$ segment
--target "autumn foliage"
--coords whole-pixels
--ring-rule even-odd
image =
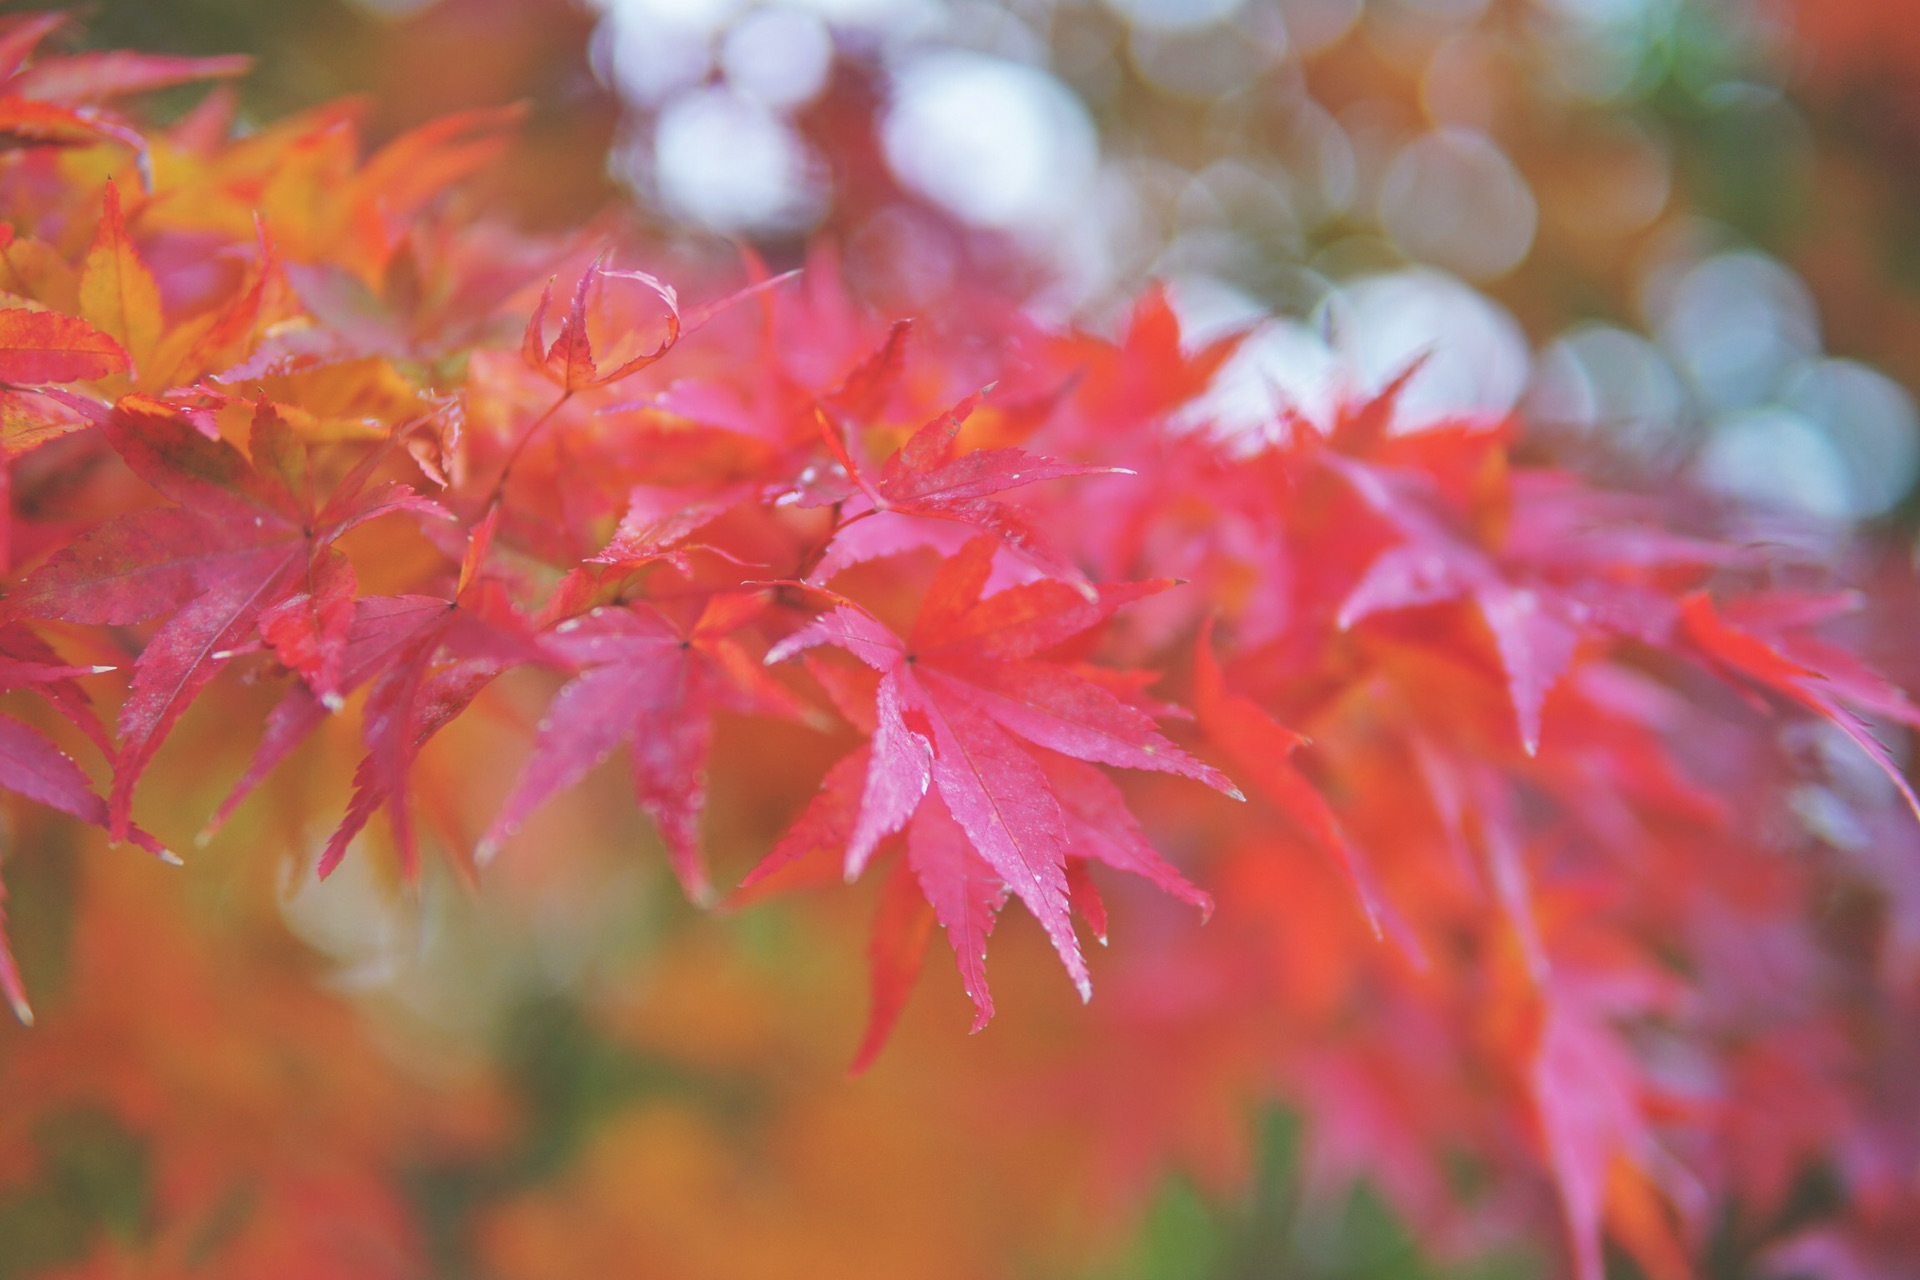
[[[1330,422],[1285,411],[1255,436],[1215,429],[1206,392],[1240,336],[1189,343],[1162,292],[1144,294],[1114,336],[1049,330],[983,289],[904,317],[855,297],[824,252],[794,272],[655,248],[620,227],[538,242],[490,219],[463,189],[514,129],[511,111],[454,117],[364,151],[348,106],[235,132],[221,92],[163,130],[120,108],[132,92],[239,73],[238,61],[38,52],[58,21],[26,14],[0,25],[0,420],[3,424],[0,776],[24,840],[83,823],[167,861],[229,847],[325,879],[349,860],[474,880],[561,857],[538,824],[615,756],[688,898],[750,915],[766,898],[843,880],[879,881],[867,942],[821,930],[811,944],[870,957],[866,1035],[811,1051],[865,1068],[882,1056],[930,948],[984,1029],[1002,976],[991,935],[1017,899],[1088,1009],[1024,1002],[1000,1020],[1071,1019],[1073,1030],[971,1084],[998,1112],[1044,1112],[1055,1176],[1138,1191],[1161,1168],[1231,1172],[1247,1101],[1283,1099],[1306,1116],[1309,1188],[1324,1197],[1367,1178],[1443,1253],[1549,1239],[1581,1280],[1623,1264],[1660,1280],[1697,1274],[1708,1256],[1824,1275],[1903,1275],[1915,1252],[1920,811],[1897,755],[1920,710],[1861,658],[1863,597],[1751,516],[1685,495],[1610,492],[1528,449],[1512,420],[1421,420],[1356,382]],[[0,1045],[0,1187],[35,1176],[35,1118],[84,1100],[163,1152],[155,1236],[99,1245],[84,1275],[417,1275],[428,1264],[396,1178],[403,1149],[484,1150],[512,1126],[484,1078],[435,1089],[396,1077],[284,936],[248,924],[254,975],[220,972],[160,868],[88,853],[59,1011]],[[600,1190],[522,1198],[479,1236],[500,1275],[611,1274],[567,1213],[648,1199],[591,1182],[593,1162],[565,1174]],[[661,1272],[856,1274],[769,1231],[764,1216]],[[239,1068],[269,1043],[308,1066],[302,1099]],[[645,1114],[631,1119],[634,1156],[700,1140]],[[0,981],[24,1023],[38,983],[0,951]],[[714,812],[721,795],[769,797],[770,814]],[[257,1183],[228,1222],[214,1212],[239,1179]],[[1129,878],[1186,907],[1178,916],[1123,888]]]

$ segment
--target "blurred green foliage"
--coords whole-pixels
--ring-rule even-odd
[[[94,4],[74,7],[77,31],[89,47],[127,48],[192,55],[214,55],[245,51],[257,59],[257,70],[238,84],[250,113],[272,118],[347,93],[371,89],[370,60],[355,54],[381,35],[382,22],[367,9],[344,0],[137,0],[97,0]]]
[[[1277,1108],[1260,1117],[1254,1176],[1242,1195],[1229,1200],[1209,1196],[1183,1175],[1165,1178],[1127,1257],[1087,1280],[1401,1280],[1519,1280],[1542,1273],[1537,1260],[1510,1254],[1452,1266],[1438,1262],[1423,1253],[1410,1229],[1372,1188],[1361,1184],[1330,1209],[1305,1197],[1300,1174],[1301,1120]]]

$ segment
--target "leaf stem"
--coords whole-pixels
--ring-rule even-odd
[[[535,435],[564,406],[570,401],[575,392],[575,388],[566,388],[555,401],[534,420],[523,432],[510,451],[495,482],[490,489],[482,508],[483,514],[500,503],[507,483],[514,467]]]
[[[880,508],[868,508],[843,521],[839,518],[843,504],[835,503],[832,509],[834,520],[826,532],[808,551],[802,559],[793,575],[795,579],[805,581],[816,570],[835,539],[846,529],[878,513]]]

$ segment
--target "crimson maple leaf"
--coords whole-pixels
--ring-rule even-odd
[[[544,334],[546,317],[553,300],[552,280],[548,282],[524,332],[522,354],[528,366],[552,379],[569,395],[576,391],[618,381],[661,359],[677,342],[683,328],[675,290],[644,271],[608,269],[604,253],[581,276],[554,340],[547,344]],[[619,358],[610,372],[599,370],[588,331],[588,308],[596,289],[603,289],[608,281],[633,282],[656,294],[665,309],[665,331],[656,346]]]
[[[451,603],[438,595],[364,596],[352,602],[352,619],[337,658],[336,694],[344,696],[389,669],[408,650],[409,642],[444,621]],[[284,758],[324,723],[337,706],[315,694],[307,679],[296,680],[267,719],[266,732],[250,766],[197,837],[197,843],[206,844],[244,800]]]
[[[1420,502],[1408,479],[1328,452],[1323,461],[1404,539],[1378,556],[1340,607],[1338,624],[1345,629],[1378,612],[1458,600],[1469,601],[1483,619],[1499,653],[1522,744],[1529,756],[1538,752],[1544,699],[1572,663],[1582,632],[1578,608],[1554,592],[1512,582],[1493,557],[1453,530]]]
[[[15,385],[76,382],[106,377],[128,369],[128,355],[113,338],[80,319],[53,311],[10,308],[0,311],[0,383]]]
[[[851,551],[847,531],[879,514],[925,518],[993,533],[1045,572],[1079,582],[1083,575],[1024,512],[992,495],[1046,480],[1097,474],[1133,474],[1124,468],[1082,465],[1031,454],[1014,446],[963,451],[959,440],[961,429],[992,387],[970,395],[923,426],[883,462],[878,480],[871,479],[852,455],[840,426],[822,408],[816,412],[824,441],[846,479],[836,484],[809,483],[791,502],[802,507],[844,502],[843,519],[815,577],[822,580],[850,563],[914,546],[928,546],[950,553],[953,540],[938,528],[892,529],[857,537],[860,547]]]
[[[1645,497],[1599,491],[1560,473],[1509,472],[1506,423],[1473,419],[1447,421],[1391,436],[1395,404],[1420,365],[1413,365],[1373,399],[1344,407],[1325,442],[1308,436],[1308,453],[1372,511],[1398,540],[1376,557],[1340,605],[1337,623],[1344,630],[1377,613],[1458,601],[1475,609],[1494,643],[1524,750],[1537,754],[1545,699],[1571,668],[1582,638],[1625,638],[1665,646],[1675,619],[1674,584],[1695,582],[1706,569],[1737,564],[1747,556],[1740,549],[1668,530],[1672,514]]]
[[[246,57],[191,58],[112,51],[33,59],[36,48],[67,21],[65,14],[46,12],[14,15],[0,21],[0,149],[79,146],[114,140],[133,149],[144,178],[152,185],[146,140],[134,129],[101,113],[96,104],[121,96],[205,79],[241,74],[252,62]]]
[[[442,728],[460,714],[502,671],[543,659],[498,582],[481,574],[498,522],[501,508],[494,506],[470,533],[453,599],[426,605],[424,622],[407,597],[396,598],[395,607],[381,618],[365,660],[377,669],[363,714],[362,737],[366,752],[355,771],[353,793],[344,816],[319,857],[318,874],[324,879],[340,864],[352,840],[382,806],[387,807],[403,873],[410,882],[419,874],[418,845],[410,808],[410,778],[420,749]]]
[[[912,331],[912,320],[897,320],[890,326],[887,338],[879,348],[853,366],[836,386],[824,394],[821,402],[841,418],[861,423],[871,422],[879,418],[900,382],[904,369]]]
[[[1164,284],[1155,282],[1142,292],[1131,310],[1124,335],[1116,342],[1077,333],[1053,342],[1059,365],[1075,372],[1074,412],[1066,430],[1076,443],[1096,443],[1108,457],[1117,436],[1158,448],[1165,419],[1204,393],[1253,332],[1251,327],[1237,328],[1196,346],[1183,343],[1180,322]]]
[[[28,66],[22,67],[46,39],[68,24],[68,14],[52,11],[15,15],[0,23],[0,93],[31,99],[77,105],[209,79],[242,75],[253,62],[244,54],[197,58],[113,50],[37,58]]]
[[[1118,794],[1097,788],[1074,760],[1178,774],[1240,798],[1231,781],[1160,735],[1149,716],[1044,653],[1107,619],[1121,604],[1166,589],[1166,581],[1100,587],[1089,598],[1066,583],[1043,579],[982,598],[997,547],[980,537],[941,566],[905,638],[848,602],[777,644],[767,657],[773,662],[822,644],[842,648],[879,673],[871,741],[830,770],[820,793],[754,875],[761,876],[829,841],[841,841],[848,878],[857,877],[883,841],[912,822],[905,853],[925,897],[950,940],[981,1029],[993,1014],[984,969],[984,941],[1008,892],[1020,899],[1040,922],[1084,1000],[1091,984],[1069,917],[1068,857],[1102,860],[1205,903],[1118,815]]]
[[[21,585],[13,604],[28,615],[99,625],[123,625],[168,614],[136,661],[130,695],[121,708],[108,827],[117,840],[128,835],[133,789],[148,762],[189,704],[235,653],[246,647],[263,619],[272,644],[309,678],[323,700],[336,696],[333,653],[346,643],[336,607],[342,572],[332,564],[331,542],[366,521],[404,510],[440,512],[400,483],[369,487],[376,451],[323,502],[315,496],[304,444],[272,410],[263,406],[254,416],[249,457],[223,440],[203,435],[188,415],[158,401],[132,395],[120,401],[104,424],[109,442],[137,475],[178,504],[128,513],[96,527],[56,554]]]
[[[50,384],[92,381],[120,374],[130,367],[128,355],[114,339],[81,319],[58,312],[13,308],[0,310],[0,511],[6,510],[11,489],[11,460],[99,418],[99,403]],[[11,520],[0,518],[0,571],[11,563]],[[13,227],[0,222],[0,251],[13,241]]]
[[[9,716],[0,715],[0,788],[99,826],[107,825],[107,808],[77,764],[37,728]],[[0,693],[31,686],[105,750],[108,741],[74,678],[113,670],[109,667],[76,667],[63,664],[55,652],[30,631],[16,623],[0,624]],[[0,884],[0,989],[22,1023],[31,1023],[33,1016],[7,942],[4,911],[5,889]],[[166,859],[175,860],[153,837],[135,827],[127,833],[136,844]]]
[[[747,653],[734,633],[766,606],[757,594],[713,596],[691,628],[683,629],[650,605],[598,609],[560,623],[540,641],[542,650],[579,673],[557,693],[538,729],[532,757],[478,849],[475,858],[483,863],[548,797],[575,784],[623,743],[628,747],[638,801],[658,825],[676,874],[691,899],[705,901],[711,890],[700,854],[699,826],[706,802],[705,780],[716,708],[803,716],[806,709]]]
[[[111,671],[111,667],[77,667],[66,664],[50,645],[17,621],[0,622],[0,692],[31,686],[104,752],[111,752],[111,743],[93,711],[90,700],[74,677]]]
[[[1203,628],[1195,652],[1195,707],[1200,728],[1223,752],[1256,795],[1275,807],[1311,839],[1320,852],[1335,864],[1351,888],[1376,938],[1391,925],[1397,940],[1413,954],[1419,948],[1383,896],[1365,854],[1350,841],[1331,805],[1289,758],[1308,740],[1279,723],[1253,700],[1230,690],[1213,647],[1211,618]]]
[[[1890,780],[1919,818],[1920,800],[1887,749],[1855,709],[1876,714],[1910,728],[1920,728],[1920,709],[1899,689],[1840,648],[1805,632],[1807,627],[1859,606],[1858,598],[1848,594],[1812,596],[1781,591],[1736,601],[1724,615],[1705,591],[1690,594],[1680,606],[1681,634],[1718,666],[1757,685],[1782,700],[1821,716],[1855,742]]]

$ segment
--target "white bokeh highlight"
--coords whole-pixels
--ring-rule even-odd
[[[1531,377],[1531,350],[1521,327],[1503,307],[1455,277],[1427,267],[1365,277],[1345,287],[1331,301],[1327,327],[1335,350],[1358,380],[1358,392],[1377,392],[1418,361],[1425,360],[1400,397],[1396,417],[1397,430],[1456,414],[1505,414],[1515,408]]]
[[[1380,188],[1379,211],[1382,227],[1397,246],[1411,258],[1438,266],[1470,279],[1493,279],[1513,271],[1531,249],[1539,213],[1528,185],[1502,151],[1482,133],[1450,127],[1414,139],[1399,150],[1386,169]]]
[[[1846,463],[1825,433],[1802,416],[1780,407],[1739,410],[1716,421],[1696,463],[1696,475],[1707,486],[1737,500],[1778,513],[1838,523],[1854,514]]]
[[[979,226],[1008,230],[1054,226],[1075,216],[1097,169],[1098,143],[1092,122],[1081,102],[1055,77],[1034,67],[966,51],[945,50],[917,56],[899,69],[881,131],[887,159],[904,184],[961,219]]]
[[[784,119],[761,103],[727,89],[714,88],[681,95],[661,110],[654,133],[654,179],[661,198],[672,210],[717,230],[779,229],[805,225],[817,210],[809,199],[808,164],[803,143]]]
[[[721,47],[720,62],[730,85],[739,92],[773,108],[792,108],[815,98],[826,85],[832,66],[833,42],[830,30],[818,16],[792,9],[774,8],[754,11],[728,32]]]

